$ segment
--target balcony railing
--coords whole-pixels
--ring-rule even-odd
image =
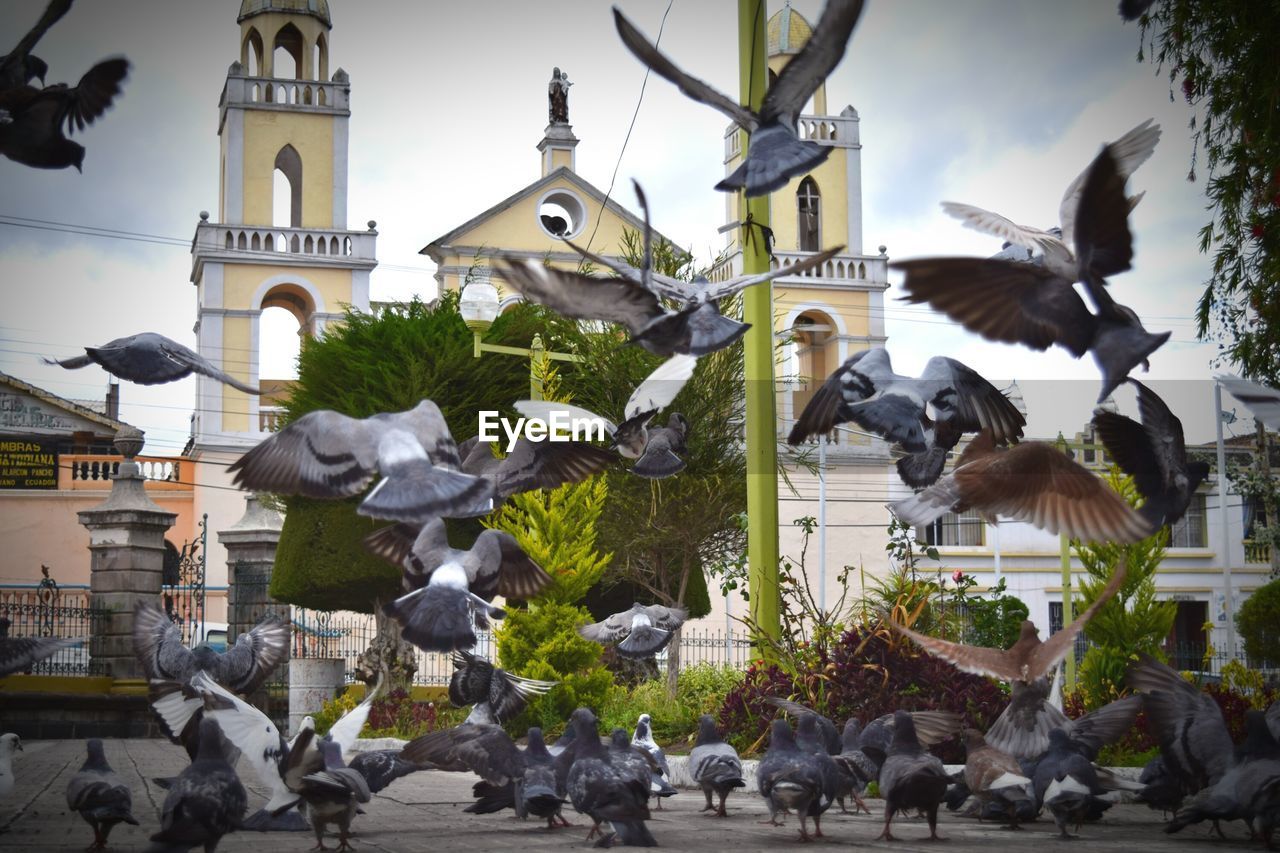
[[[268,433],[277,431],[280,426],[285,413],[285,408],[277,406],[259,406],[259,419],[258,428],[260,432]]]
[[[377,232],[371,229],[363,232],[342,229],[304,228],[220,224],[203,221],[197,226],[193,250],[198,254],[234,253],[238,255],[257,254],[265,260],[282,254],[311,256],[317,260],[332,259],[336,264],[346,266],[353,261],[376,264],[376,242]]]
[[[871,255],[844,253],[833,257],[822,266],[797,273],[794,277],[826,286],[850,285],[877,288],[887,288],[887,257],[880,255]],[[741,262],[741,252],[737,251],[725,258],[707,274],[708,280],[714,283],[726,281],[740,273]],[[815,253],[795,251],[775,251],[771,263],[771,270],[791,266],[803,259],[810,257]],[[788,276],[784,275],[782,284]]]
[[[339,71],[332,82],[309,80],[228,74],[221,102],[223,111],[231,104],[243,105],[255,104],[264,109],[282,109],[329,113],[349,113],[350,83],[344,72]]]
[[[1271,561],[1271,546],[1263,542],[1255,542],[1251,540],[1244,540],[1245,560],[1246,564],[1263,565],[1269,565]]]
[[[59,459],[59,489],[70,490],[101,490],[110,488],[110,480],[117,472],[125,457],[109,455],[80,455],[62,454]],[[136,457],[148,490],[184,490],[192,487],[181,482],[184,466],[189,461],[185,458],[170,458]]]
[[[859,145],[859,133],[857,113],[846,109],[846,113],[836,116],[814,115],[801,115],[797,122],[797,133],[801,139],[845,147],[853,147]],[[726,131],[725,136],[724,158],[727,162],[741,155],[743,135],[736,124],[730,124]]]

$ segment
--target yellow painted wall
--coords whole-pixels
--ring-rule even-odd
[[[821,233],[824,248],[846,242],[848,232],[847,185],[847,149],[835,148],[826,161],[809,173],[817,184],[821,199]],[[796,196],[800,183],[806,175],[802,175],[790,180],[787,185],[771,194],[771,224],[775,237],[775,248],[784,251],[798,251],[798,212]]]
[[[573,152],[569,150],[556,148],[552,150],[551,172],[561,167],[568,168],[572,168],[573,164]]]
[[[287,144],[293,145],[302,160],[302,228],[330,228],[333,224],[333,118],[327,115],[266,110],[245,110],[244,133],[245,142],[243,191],[245,224],[270,225],[272,221],[272,202],[275,162],[279,151]]]
[[[774,299],[778,309],[775,313],[775,329],[781,331],[784,327],[785,318],[801,303],[814,302],[828,306],[843,318],[849,335],[862,336],[869,335],[869,292],[840,289],[787,288],[783,285],[775,285]]]
[[[223,297],[224,307],[234,309],[247,309],[252,307],[250,303],[258,288],[266,279],[289,274],[289,267],[260,264],[227,264],[224,268]],[[297,270],[299,276],[314,284],[325,300],[323,310],[333,312],[340,311],[339,303],[351,303],[352,274],[349,270],[310,268]]]

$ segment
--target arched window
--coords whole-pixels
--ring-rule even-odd
[[[820,251],[820,197],[816,183],[811,177],[807,177],[800,183],[797,194],[798,226],[797,224],[798,246],[799,251]]]
[[[286,145],[278,152],[274,165],[273,202],[272,207],[273,213],[272,226],[301,228],[302,176],[302,162],[296,150],[290,145]]]
[[[250,27],[242,44],[241,63],[247,71],[248,75],[253,77],[262,76],[264,46],[261,36],[255,27]]]
[[[272,49],[272,60],[273,66],[271,76],[278,78],[297,79],[302,76],[304,43],[301,32],[292,24],[287,24],[276,33]]]
[[[297,378],[297,362],[303,337],[314,332],[316,307],[309,293],[298,285],[286,283],[274,287],[262,298],[258,342],[259,378],[267,380],[291,380]]]

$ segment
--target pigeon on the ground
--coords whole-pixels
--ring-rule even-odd
[[[1052,813],[1061,838],[1071,838],[1066,826],[1073,822],[1077,825],[1086,820],[1096,819],[1113,804],[1114,796],[1102,787],[1096,769],[1088,758],[1080,753],[1064,730],[1056,729],[1050,732],[1050,746],[1047,752],[1037,760],[1033,774],[1033,787],[1036,799]]]
[[[1052,444],[1038,441],[1025,441],[1010,448],[998,447],[990,432],[983,430],[963,451],[951,472],[912,497],[890,502],[889,507],[900,521],[911,526],[926,525],[948,512],[975,510],[994,523],[1001,517],[1026,522],[1052,533],[1065,533],[1072,538],[1102,542],[1133,543],[1153,534],[1151,524],[1101,479]]]
[[[588,836],[589,841],[603,821],[610,821],[619,842],[633,846],[657,846],[656,842],[645,823],[650,817],[648,805],[651,783],[647,773],[641,775],[630,762],[617,762],[599,739],[597,718],[589,709],[579,708],[571,715],[570,725],[575,727],[574,747],[555,760],[562,766],[567,763],[566,790],[575,809],[592,818],[596,825]],[[603,846],[611,846],[614,840],[613,834],[600,839]]]
[[[311,823],[317,839],[317,849],[324,849],[323,840],[325,827],[333,823],[338,826],[339,851],[354,849],[349,845],[350,827],[360,804],[371,801],[371,791],[364,777],[357,771],[345,765],[342,758],[342,748],[336,741],[325,739],[318,742],[318,746],[323,762],[323,768],[303,776],[297,790],[306,805],[306,814]]]
[[[478,641],[474,629],[487,627],[489,619],[502,619],[506,612],[491,603],[495,596],[526,600],[538,594],[551,580],[549,575],[526,555],[513,536],[493,528],[482,531],[467,551],[450,547],[443,519],[433,518],[417,529],[405,522],[375,531],[363,540],[369,551],[403,568],[403,595],[383,606],[383,612],[400,623],[403,639],[425,650],[446,652],[469,649]]]
[[[624,43],[641,62],[672,83],[690,98],[720,111],[750,134],[745,160],[737,170],[716,185],[716,189],[729,192],[742,188],[750,198],[782,188],[790,178],[810,171],[826,160],[832,148],[798,138],[797,121],[806,103],[840,61],[863,6],[862,0],[828,0],[806,43],[768,87],[759,112],[753,112],[706,83],[685,73],[643,36],[615,7],[615,24]]]
[[[1017,224],[1002,216],[967,204],[943,202],[942,206],[945,212],[963,222],[965,226],[1037,252],[1043,256],[1045,268],[1061,278],[1075,281],[1081,263],[1071,248],[1076,244],[1075,230],[1085,188],[1091,172],[1092,164],[1072,180],[1066,189],[1059,205],[1060,229],[1049,231]],[[1115,171],[1122,184],[1152,155],[1161,135],[1161,128],[1148,119],[1108,145],[1107,149],[1115,162]],[[1117,256],[1100,259],[1094,251],[1093,270],[1102,277],[1125,271],[1128,267],[1123,251]],[[1140,195],[1125,198],[1126,214],[1142,199]]]
[[[0,617],[0,678],[15,673],[20,673],[30,668],[36,663],[52,656],[62,649],[77,645],[81,640],[43,637],[8,637],[10,621],[7,617]]]
[[[1070,719],[1047,699],[1050,688],[1046,676],[1027,681],[1017,680],[1011,682],[1011,701],[984,736],[987,743],[1021,761],[1036,759],[1049,747],[1048,736],[1050,731],[1060,728],[1069,733],[1073,741],[1092,761],[1102,747],[1119,739],[1130,729],[1141,706],[1141,698],[1135,695],[1116,700],[1075,720]]]
[[[402,749],[391,749],[373,750],[356,753],[346,765],[364,777],[371,794],[376,794],[384,790],[394,781],[415,772],[429,768],[404,759],[401,754]]]
[[[1095,411],[1093,422],[1098,436],[1117,465],[1134,479],[1134,483],[1145,500],[1138,512],[1156,528],[1173,525],[1184,515],[1199,485],[1209,475],[1209,465],[1202,461],[1188,461],[1181,421],[1170,410],[1161,398],[1140,382],[1131,378],[1129,382],[1136,387],[1142,425],[1125,416],[1104,410]]]
[[[773,697],[766,697],[766,702],[793,716],[798,720],[806,716],[814,716],[824,749],[828,754],[835,755],[842,751],[842,739],[840,731],[833,721],[801,703],[790,700]]]
[[[68,12],[72,4],[72,0],[51,0],[40,18],[11,51],[0,59],[0,93],[25,86],[33,79],[39,79],[43,85],[48,71],[47,63],[29,52],[52,26]]]
[[[1265,426],[1271,429],[1280,429],[1280,391],[1253,381],[1232,376],[1223,375],[1216,378],[1229,393],[1246,406],[1255,418],[1263,422]]]
[[[1000,679],[1007,682],[1032,682],[1043,677],[1062,660],[1089,621],[1120,589],[1126,576],[1126,568],[1123,559],[1115,569],[1110,580],[1094,602],[1071,623],[1044,642],[1039,639],[1036,625],[1028,619],[1023,621],[1017,641],[1007,650],[961,644],[923,635],[890,619],[892,628],[912,640],[928,653],[951,663],[962,671]]]
[[[246,790],[225,756],[224,738],[217,722],[207,716],[199,725],[199,746],[195,760],[179,775],[165,797],[162,808],[161,829],[150,837],[152,843],[145,853],[180,853],[202,845],[207,853],[212,853],[224,835],[240,828],[248,806]]]
[[[649,796],[661,798],[675,795],[678,791],[667,782],[663,775],[662,767],[651,753],[642,747],[633,744],[625,728],[616,726],[611,733],[608,747],[611,761],[618,765],[628,767],[637,779],[645,779],[649,787]]]
[[[979,731],[968,728],[965,732],[966,761],[964,771],[964,783],[983,809],[992,803],[1011,828],[1019,828],[1019,812],[1034,800],[1031,790],[1032,780],[1023,775],[1022,768],[1013,756],[990,745]]]
[[[578,482],[604,470],[616,457],[610,452],[585,441],[546,441],[532,442],[525,438],[518,439],[512,451],[501,459],[493,455],[492,446],[473,437],[458,446],[464,472],[487,480],[495,486],[492,502],[485,501],[477,510],[477,514],[486,514],[513,495],[537,489],[554,489],[564,484]]]
[[[870,812],[861,796],[870,782],[878,779],[879,765],[858,747],[862,732],[860,720],[851,717],[847,722],[841,737],[841,751],[832,758],[841,770],[843,775],[836,797],[842,813],[850,813],[845,804],[845,799],[852,799],[855,806],[854,815],[861,811]]]
[[[379,472],[383,477],[357,508],[360,514],[388,520],[420,523],[461,512],[470,513],[478,503],[493,496],[493,483],[462,472],[458,450],[438,406],[426,398],[409,410],[397,413],[381,413],[360,420],[327,409],[307,413],[251,449],[228,467],[235,485],[251,490],[318,498],[343,498],[358,495]]]
[[[503,724],[523,711],[531,697],[545,693],[558,683],[524,678],[507,672],[467,652],[460,652],[453,655],[454,672],[451,678],[448,691],[450,702],[457,707],[473,706],[465,722]]]
[[[1180,808],[1184,798],[1183,787],[1179,778],[1169,771],[1163,755],[1156,755],[1143,768],[1138,780],[1143,787],[1136,797],[1138,801],[1147,804],[1150,808],[1166,813],[1175,812]]]
[[[828,377],[802,411],[787,439],[793,445],[832,431],[837,425],[851,421],[902,447],[909,455],[899,460],[897,467],[903,482],[915,489],[933,484],[941,474],[948,454],[966,432],[988,431],[998,445],[1016,442],[1022,435],[1026,417],[998,389],[966,365],[947,357],[931,357],[919,379],[895,374],[886,348],[876,347],[855,354]]]
[[[711,811],[715,817],[727,817],[725,803],[728,793],[735,788],[745,787],[742,764],[736,750],[721,737],[710,714],[704,714],[700,717],[698,735],[694,746],[689,754],[688,763],[690,777],[703,789],[706,799],[706,805],[701,811]],[[718,807],[712,805],[713,792],[719,799]]]
[[[769,747],[757,768],[758,789],[769,809],[771,819],[765,823],[776,826],[782,825],[778,818],[780,813],[795,812],[800,820],[800,841],[812,840],[807,828],[807,819],[816,806],[820,808],[825,795],[823,772],[816,755],[799,747],[790,726],[785,719],[775,718],[771,723]],[[830,798],[825,805],[830,806]]]
[[[217,682],[235,693],[250,694],[259,688],[287,656],[290,642],[289,624],[270,613],[248,632],[240,634],[230,648],[221,653],[204,643],[190,650],[183,644],[181,627],[171,620],[160,606],[149,602],[140,602],[135,606],[133,632],[135,652],[147,678],[174,681],[185,684],[198,672],[205,671]]]
[[[1116,303],[1109,293],[1103,275],[1128,269],[1132,258],[1132,238],[1127,222],[1129,203],[1117,157],[1105,146],[1086,173],[1073,226],[1077,270],[1065,276],[1049,268],[1048,256],[1036,259],[1039,263],[993,259],[949,257],[919,259],[894,263],[890,268],[905,271],[905,300],[914,303],[924,302],[988,340],[1022,344],[1041,351],[1056,343],[1078,358],[1091,351],[1104,379],[1097,400],[1101,404],[1139,363],[1146,366],[1148,357],[1168,339],[1171,333],[1149,334],[1132,308]],[[1072,285],[1082,280],[1096,308],[1094,315]]]
[[[261,395],[260,389],[244,383],[211,364],[207,359],[183,345],[157,333],[146,332],[113,340],[101,346],[85,348],[85,355],[59,360],[44,358],[45,363],[58,365],[67,369],[79,369],[94,362],[116,377],[142,385],[153,385],[177,381],[195,373],[209,377],[250,395]]]
[[[686,610],[656,604],[647,606],[636,603],[629,610],[613,614],[600,622],[578,627],[578,633],[586,639],[604,645],[614,645],[621,656],[632,658],[648,658],[665,648],[687,617]]]
[[[121,84],[131,67],[125,58],[111,58],[95,64],[81,78],[74,88],[61,83],[38,88],[28,85],[0,90],[0,114],[8,119],[0,123],[0,152],[13,161],[35,168],[58,169],[74,166],[81,172],[85,150],[83,146],[67,138],[64,131],[82,130],[104,114],[121,90]]]
[[[944,741],[958,734],[962,728],[960,715],[949,711],[917,711],[909,713],[913,721],[916,739],[924,746],[931,746]],[[864,727],[858,739],[858,748],[881,769],[892,746],[896,729],[896,711],[875,719]]]
[[[630,741],[631,746],[645,751],[650,755],[657,766],[659,779],[655,786],[654,794],[657,798],[657,809],[662,811],[662,799],[673,795],[678,792],[670,784],[670,769],[663,751],[653,738],[651,720],[651,716],[644,712],[638,718],[635,729]]]
[[[697,356],[705,355],[733,344],[745,334],[751,325],[722,315],[718,303],[748,288],[784,276],[797,276],[820,268],[843,250],[845,246],[838,246],[798,259],[792,264],[756,274],[742,275],[714,284],[702,276],[686,281],[658,273],[653,267],[652,234],[647,199],[638,182],[633,182],[644,219],[641,268],[637,269],[606,256],[593,253],[570,242],[571,247],[593,263],[611,270],[620,277],[680,306],[679,310],[654,319],[641,330],[632,332],[632,341],[657,354],[686,353]]]
[[[132,802],[131,790],[114,771],[106,760],[102,740],[95,738],[87,741],[87,758],[78,772],[71,777],[66,789],[66,798],[69,809],[78,813],[94,830],[94,842],[90,849],[106,849],[110,831],[119,823],[123,822],[137,826],[140,822],[131,814]]]
[[[836,763],[823,740],[818,722],[819,714],[807,714],[800,717],[797,722],[795,734],[796,743],[798,748],[811,754],[816,760],[822,779],[822,796],[810,804],[808,813],[814,820],[814,838],[824,838],[820,823],[822,815],[828,810],[844,786],[843,772]]]
[[[6,798],[15,789],[15,777],[12,766],[12,758],[15,751],[23,751],[20,738],[14,733],[0,734],[0,799]]]
[[[915,809],[923,810],[929,823],[931,840],[941,840],[937,833],[937,813],[951,780],[939,758],[925,751],[916,735],[914,720],[907,711],[895,711],[893,740],[880,771],[879,788],[885,803],[885,825],[877,840],[896,841],[891,832],[891,821],[897,811]]]

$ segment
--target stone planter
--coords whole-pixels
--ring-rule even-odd
[[[345,676],[345,661],[341,659],[307,658],[296,659],[289,661],[289,737],[296,733],[303,718],[320,710],[324,702],[333,699],[339,687],[343,684]]]

